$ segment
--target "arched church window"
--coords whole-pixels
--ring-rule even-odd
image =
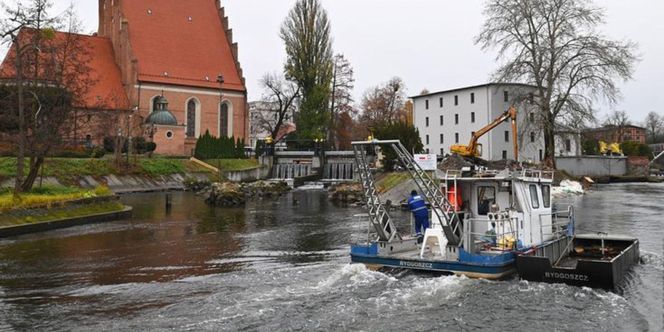
[[[226,103],[222,103],[220,107],[219,123],[220,137],[228,137],[229,135],[229,111],[228,104]]]
[[[196,102],[194,99],[190,99],[187,104],[186,117],[187,124],[186,129],[186,136],[189,137],[194,137],[196,132]]]

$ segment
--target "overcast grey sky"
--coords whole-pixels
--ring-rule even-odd
[[[354,67],[356,80],[355,94],[357,102],[365,90],[395,76],[403,78],[408,88],[408,95],[418,94],[424,88],[433,91],[460,87],[488,82],[492,71],[495,67],[494,52],[484,52],[473,43],[473,37],[477,34],[484,19],[482,14],[483,0],[454,1],[428,0],[322,0],[332,24],[334,52],[345,54]],[[604,6],[607,10],[607,24],[601,29],[613,39],[629,39],[638,43],[642,61],[637,65],[633,80],[620,84],[624,98],[612,109],[626,110],[634,122],[641,122],[649,110],[664,114],[664,97],[662,79],[664,71],[664,20],[660,17],[664,11],[664,0],[596,0],[596,4]],[[279,26],[296,0],[221,0],[226,10],[235,39],[239,44],[239,55],[247,82],[250,101],[261,97],[259,81],[265,72],[281,71],[285,60],[284,48],[279,36]],[[97,30],[97,0],[72,0],[88,33]],[[70,0],[57,0],[53,13],[59,12],[69,4]],[[607,105],[598,105],[600,117],[612,110]]]

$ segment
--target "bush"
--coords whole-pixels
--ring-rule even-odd
[[[93,158],[103,158],[106,152],[104,148],[99,146],[95,146],[92,150],[91,155],[89,155]]]
[[[645,156],[652,157],[652,151],[648,145],[637,142],[632,141],[628,141],[621,144],[621,149],[623,150],[623,154],[627,156]]]
[[[155,151],[157,146],[157,144],[153,142],[146,142],[145,145],[145,152],[147,153],[151,153]]]
[[[245,158],[244,147],[244,141],[233,137],[221,137],[217,138],[213,136],[207,130],[204,135],[201,135],[197,141],[194,151],[194,156],[199,159],[203,160],[208,159]]]

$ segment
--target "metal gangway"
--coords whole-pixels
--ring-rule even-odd
[[[431,208],[440,223],[449,245],[460,245],[459,226],[459,218],[454,208],[432,178],[417,164],[412,156],[399,140],[371,140],[352,142],[356,162],[364,190],[365,199],[367,204],[370,221],[378,234],[380,240],[389,242],[396,238],[400,238],[388,212],[380,200],[375,187],[375,182],[366,158],[366,147],[373,146],[389,146],[396,152],[397,156],[403,167],[407,170]]]

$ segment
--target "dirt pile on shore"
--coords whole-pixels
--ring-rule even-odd
[[[361,184],[356,182],[344,182],[331,186],[328,191],[328,197],[334,202],[349,204],[361,203],[364,195],[363,188]]]

